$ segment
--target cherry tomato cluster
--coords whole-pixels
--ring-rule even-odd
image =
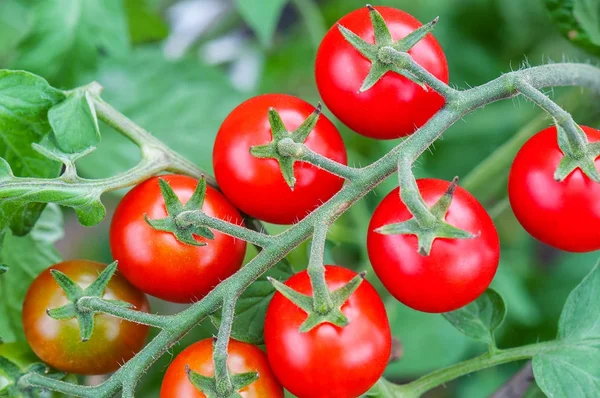
[[[234,374],[258,371],[259,379],[239,389],[244,397],[283,397],[283,387],[301,398],[329,397],[350,398],[363,394],[382,376],[391,352],[391,333],[384,304],[373,286],[364,280],[340,307],[349,324],[342,327],[324,321],[308,331],[300,330],[308,314],[278,291],[270,301],[265,322],[266,353],[253,345],[233,340],[229,341],[228,369]],[[400,188],[393,190],[379,204],[368,227],[367,248],[374,271],[392,295],[406,306],[425,312],[448,312],[469,304],[486,290],[494,276],[499,262],[500,244],[494,224],[482,205],[468,191],[442,180],[420,179],[416,185],[424,203],[431,208],[447,194],[452,199],[438,221],[469,234],[468,238],[434,238],[428,253],[420,252],[419,238],[412,234],[382,234],[381,227],[409,221],[414,217],[401,198]],[[213,165],[220,191],[207,186],[201,211],[208,216],[243,227],[243,214],[274,224],[297,223],[340,190],[345,180],[302,160],[291,163],[294,185],[284,178],[281,159],[255,156],[251,150],[276,140],[272,124],[281,122],[288,132],[300,131],[316,109],[308,103],[290,95],[268,94],[252,98],[235,108],[222,124],[214,144]],[[192,303],[205,297],[215,286],[241,268],[247,243],[214,230],[212,239],[194,235],[195,242],[183,242],[170,232],[154,228],[146,220],[167,217],[168,213],[158,177],[153,177],[130,190],[117,206],[110,229],[110,248],[120,271],[108,282],[102,298],[130,303],[139,311],[150,311],[145,293],[171,302]],[[372,65],[341,33],[339,24],[368,43],[376,44],[370,9],[364,8],[344,16],[325,36],[316,56],[316,82],[323,100],[337,118],[359,134],[378,139],[392,139],[412,134],[445,104],[442,96],[390,70],[366,91],[360,89]],[[600,250],[600,186],[578,169],[560,183],[552,177],[563,155],[557,143],[556,128],[550,128],[533,137],[518,153],[510,173],[509,194],[514,213],[527,231],[545,243],[569,251]],[[93,336],[82,343],[77,319],[55,320],[45,311],[70,304],[66,295],[53,278],[52,272],[59,271],[83,289],[91,284],[106,266],[81,259],[57,264],[40,274],[29,289],[22,316],[27,338],[36,355],[57,369],[80,374],[100,374],[113,371],[143,348],[148,332],[147,327],[105,315],[96,315]],[[205,339],[185,349],[171,364],[162,384],[161,397],[205,397],[191,381],[190,373],[213,377],[213,342]],[[322,114],[302,142],[311,151],[346,166],[346,149],[337,128]],[[448,82],[448,68],[442,48],[430,33],[407,51],[414,60],[443,82]],[[387,7],[378,7],[393,40],[400,40],[422,25],[406,12]],[[182,205],[189,201],[199,184],[197,179],[180,175],[164,175],[159,177],[168,183]],[[326,287],[334,292],[357,276],[356,272],[328,264],[325,268]],[[309,297],[314,289],[305,270],[288,279],[286,286]],[[600,141],[600,131],[584,127],[589,141]]]

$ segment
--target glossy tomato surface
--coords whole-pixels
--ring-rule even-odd
[[[557,141],[557,132],[554,126],[540,132],[527,141],[516,156],[511,169],[508,187],[511,206],[519,222],[532,236],[545,243],[559,249],[572,252],[584,252],[600,250],[600,184],[593,181],[579,169],[574,170],[564,181],[559,182],[554,179],[554,174],[563,156]],[[589,127],[581,126],[591,143],[600,141],[600,131]],[[600,157],[595,160],[596,169],[600,170]]]
[[[349,320],[349,324],[343,328],[327,323],[320,324],[306,333],[299,332],[299,326],[308,318],[306,313],[279,293],[275,294],[268,308],[265,323],[265,342],[269,361],[276,376],[285,388],[300,398],[355,398],[366,392],[381,377],[390,357],[391,345],[391,334],[386,312],[383,302],[371,284],[365,280],[361,284],[342,307],[342,311]],[[343,286],[357,274],[343,267],[327,265],[325,275],[328,286],[332,291]],[[292,276],[285,284],[298,292],[308,295],[313,294],[308,273],[304,271]]]
[[[327,32],[318,50],[315,69],[317,86],[323,100],[336,117],[353,130],[365,136],[378,139],[392,139],[411,134],[435,114],[444,104],[444,98],[431,89],[427,91],[405,77],[393,72],[386,73],[375,85],[365,92],[358,92],[370,70],[371,61],[361,55],[340,33],[338,26],[340,24],[356,34],[369,43],[375,43],[374,32],[367,6],[345,15]],[[433,35],[429,34],[408,52],[416,62],[446,84],[449,79],[448,65],[443,50]],[[401,39],[422,25],[418,20],[406,12],[390,7],[375,7],[381,14],[388,26],[394,40]]]
[[[75,318],[68,320],[56,320],[47,315],[46,310],[61,307],[69,303],[64,292],[51,275],[51,269],[59,270],[84,289],[93,283],[107,265],[85,260],[73,260],[59,263],[45,270],[35,279],[27,292],[23,307],[22,319],[26,338],[33,351],[43,361],[55,368],[64,372],[89,375],[105,374],[116,370],[143,348],[149,331],[148,326],[126,321],[119,318],[103,314],[96,314],[92,337],[86,342],[81,341],[79,325]],[[146,296],[130,284],[118,271],[108,283],[103,298],[110,300],[121,300],[134,305],[136,310],[148,312],[149,308]]]
[[[158,177],[153,177],[140,184],[127,193],[118,206],[113,217],[110,232],[110,242],[112,254],[119,263],[119,269],[130,282],[144,292],[168,301],[184,303],[196,301],[202,298],[220,282],[239,270],[242,264],[246,248],[246,242],[215,231],[213,240],[197,237],[196,241],[208,243],[204,246],[193,246],[178,241],[172,233],[156,230],[146,223],[144,215],[151,219],[159,219],[167,216],[164,200],[160,190]],[[243,220],[237,209],[221,194],[208,185],[202,209],[207,215],[225,220],[243,226]],[[181,175],[159,176],[169,183],[183,204],[189,200],[197,186],[199,180]]]
[[[226,197],[243,212],[261,220],[277,224],[290,224],[300,220],[321,204],[333,196],[343,186],[343,179],[304,162],[295,162],[294,175],[297,180],[292,191],[285,181],[276,159],[258,158],[249,153],[251,146],[267,144],[272,141],[270,125],[268,119],[268,110],[272,107],[278,111],[288,131],[292,131],[299,127],[314,110],[314,106],[298,98],[282,94],[268,94],[252,98],[240,105],[230,113],[223,123],[217,135],[213,152],[213,164],[216,178]],[[308,148],[339,163],[347,164],[346,150],[342,139],[336,128],[325,116],[321,114],[314,130],[310,134],[305,142]]]
[[[185,371],[186,365],[192,370],[204,376],[210,377],[214,376],[213,351],[213,339],[204,339],[190,346],[180,353],[170,365],[163,380],[160,394],[160,398],[205,398],[206,396],[191,384]],[[284,398],[283,389],[275,378],[269,366],[266,356],[263,351],[253,345],[234,340],[230,340],[228,348],[229,355],[227,363],[231,373],[235,374],[251,372],[259,372],[258,380],[239,390],[239,394],[244,398]]]
[[[426,257],[418,253],[418,243],[415,235],[385,235],[374,231],[379,227],[408,220],[413,217],[399,197],[399,188],[395,189],[386,196],[374,211],[368,230],[367,247],[370,260],[376,273],[389,292],[402,303],[416,310],[434,313],[449,312],[469,304],[484,292],[492,281],[498,266],[500,249],[498,235],[492,220],[480,203],[470,193],[458,186],[444,221],[451,225],[471,233],[477,237],[469,239],[436,239],[433,243],[430,254]],[[434,179],[421,179],[416,182],[426,205],[431,206],[439,200],[449,187],[450,182]]]

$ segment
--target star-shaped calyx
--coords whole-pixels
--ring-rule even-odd
[[[105,268],[95,281],[85,289],[83,289],[65,274],[59,271],[54,269],[50,271],[52,276],[65,293],[66,297],[71,302],[59,308],[49,309],[46,311],[49,316],[58,320],[66,320],[76,318],[79,324],[81,340],[85,342],[89,340],[93,334],[94,324],[94,319],[96,312],[79,308],[78,301],[83,297],[97,297],[102,298],[107,285],[117,269],[117,262],[114,262]],[[104,300],[113,304],[128,308],[133,307],[132,304],[118,300]]]
[[[402,39],[395,42],[381,14],[371,5],[368,5],[370,18],[374,29],[375,44],[368,43],[356,34],[338,23],[338,29],[347,41],[366,58],[371,61],[371,68],[359,91],[363,92],[369,89],[374,85],[388,72],[394,72],[404,76],[416,83],[420,85],[423,89],[428,90],[423,81],[413,74],[405,70],[390,62],[388,57],[382,49],[389,47],[400,52],[407,52],[431,32],[438,21],[439,17],[415,30]]]
[[[317,300],[316,297],[306,295],[298,292],[286,285],[270,277],[267,278],[277,291],[307,313],[307,318],[300,326],[299,331],[304,333],[323,323],[330,323],[339,327],[343,327],[349,324],[348,318],[341,312],[341,307],[356,290],[364,280],[366,273],[361,272],[343,286],[329,293],[327,300]],[[327,305],[322,304],[327,303]]]
[[[259,376],[258,372],[250,372],[230,375],[231,384],[233,388],[233,392],[222,394],[218,394],[215,377],[210,377],[204,376],[192,370],[186,365],[185,370],[189,381],[200,391],[205,394],[207,398],[242,398],[238,391],[258,380]]]
[[[579,125],[575,125],[576,137],[570,134],[561,126],[556,124],[558,144],[564,155],[559,164],[555,172],[554,177],[557,181],[562,181],[576,169],[578,168],[592,180],[600,184],[600,174],[596,168],[595,161],[600,155],[600,142],[589,143],[586,134]]]
[[[195,224],[189,223],[184,224],[177,222],[177,216],[183,212],[190,211],[201,211],[204,201],[206,193],[206,180],[202,176],[192,196],[184,206],[166,180],[159,178],[160,188],[164,199],[167,212],[167,218],[150,220],[145,214],[145,221],[153,228],[157,230],[173,233],[178,240],[189,245],[200,246],[204,246],[208,243],[196,241],[195,236],[202,237],[210,240],[214,239],[214,234],[209,228]]]
[[[434,240],[438,238],[461,239],[469,239],[477,236],[471,233],[460,229],[449,224],[444,220],[452,201],[453,195],[458,185],[458,178],[456,176],[442,197],[429,209],[435,220],[432,224],[425,227],[419,224],[416,218],[414,217],[406,221],[385,225],[374,231],[386,235],[393,235],[400,234],[415,235],[418,240],[418,250],[420,254],[426,256],[430,253]]]
[[[322,106],[320,102],[314,111],[296,130],[289,132],[286,128],[279,114],[274,108],[269,108],[268,115],[272,136],[272,140],[269,144],[254,146],[250,148],[250,153],[254,156],[260,158],[271,158],[278,161],[284,179],[292,191],[296,182],[294,174],[294,166],[298,157],[284,149],[286,142],[292,142],[298,144],[303,144],[316,125],[321,112]]]

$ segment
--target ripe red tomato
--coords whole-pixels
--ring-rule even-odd
[[[276,293],[268,307],[265,323],[265,342],[269,361],[277,377],[285,388],[300,398],[352,398],[360,396],[376,383],[381,376],[389,360],[391,349],[391,334],[386,312],[383,302],[371,284],[365,280],[341,308],[350,323],[343,328],[327,323],[320,324],[306,333],[299,332],[299,327],[307,319],[307,314],[280,293]],[[357,274],[352,271],[338,266],[327,265],[325,275],[328,286],[332,291],[343,286]],[[313,293],[308,273],[304,271],[292,276],[285,284],[298,292],[309,295]]]
[[[307,163],[297,162],[294,167],[294,175],[297,179],[293,192],[285,181],[277,161],[273,159],[255,157],[249,152],[250,147],[269,143],[272,139],[267,110],[272,107],[278,111],[288,131],[295,130],[314,110],[313,106],[299,98],[282,94],[268,94],[255,97],[241,104],[230,113],[223,123],[217,135],[213,152],[213,164],[216,178],[225,196],[244,213],[267,222],[279,224],[289,224],[299,221],[321,204],[333,196],[343,185],[343,179]],[[312,150],[339,163],[347,164],[347,156],[343,141],[335,126],[322,114],[313,130],[305,142],[306,146]]]
[[[369,43],[375,43],[374,32],[367,7],[363,7],[344,16],[327,32],[318,50],[315,69],[317,86],[323,100],[329,109],[345,124],[358,133],[368,137],[379,139],[392,139],[411,134],[433,116],[444,104],[444,98],[431,89],[427,91],[405,77],[393,72],[389,72],[367,91],[358,92],[371,67],[371,61],[361,55],[341,34],[337,25],[340,24],[353,32]],[[448,67],[443,50],[433,35],[430,34],[408,51],[415,61],[439,79],[447,83],[449,79]],[[387,24],[393,39],[397,41],[423,25],[417,19],[401,10],[389,7],[375,7],[383,17]]]
[[[144,347],[149,327],[104,314],[95,314],[95,323],[92,337],[86,342],[81,341],[79,325],[75,318],[68,320],[56,320],[47,315],[46,310],[61,307],[69,303],[64,292],[51,275],[50,270],[55,269],[61,271],[83,288],[88,287],[106,267],[104,264],[85,260],[73,260],[59,263],[46,269],[33,281],[26,295],[23,307],[22,319],[26,338],[33,351],[43,361],[55,368],[64,372],[89,375],[107,374],[116,370]],[[148,312],[149,306],[146,296],[134,287],[120,274],[116,273],[108,283],[103,298],[111,300],[120,300],[133,304],[136,310]]]
[[[593,181],[579,169],[574,170],[564,181],[559,182],[554,179],[554,173],[564,155],[558,145],[556,127],[550,127],[538,133],[527,141],[516,156],[511,169],[508,186],[510,203],[517,218],[523,227],[535,238],[558,249],[573,252],[586,252],[600,249],[600,184]],[[590,142],[600,141],[600,131],[589,127],[581,126]],[[600,157],[595,160],[596,169],[600,170]]]
[[[424,256],[418,253],[417,239],[415,235],[384,235],[373,230],[385,225],[408,220],[413,217],[400,198],[398,187],[389,193],[378,206],[373,215],[368,229],[367,244],[368,253],[375,272],[390,293],[403,304],[420,311],[437,313],[453,311],[470,303],[483,293],[492,281],[498,266],[500,249],[497,232],[491,219],[480,203],[470,193],[458,186],[445,219],[449,224],[472,233],[477,237],[469,239],[435,239],[429,256]],[[439,200],[446,191],[450,183],[445,181],[434,179],[421,179],[416,182],[420,192],[427,205],[431,206]]]
[[[204,376],[210,377],[214,376],[213,351],[213,339],[204,339],[188,347],[178,355],[169,367],[163,380],[160,394],[160,398],[206,398],[206,396],[191,384],[185,371],[186,365],[192,370]],[[270,368],[265,353],[258,348],[250,344],[231,339],[229,343],[227,364],[232,374],[251,372],[258,372],[259,376],[258,380],[243,388],[239,392],[243,398],[284,398],[283,389],[275,378]]]
[[[113,217],[110,232],[110,246],[114,258],[119,261],[119,269],[130,282],[144,292],[168,301],[184,303],[195,301],[202,298],[220,282],[240,269],[245,255],[246,242],[215,231],[213,240],[197,237],[198,242],[207,242],[207,246],[194,246],[179,242],[172,233],[156,230],[146,223],[144,215],[151,219],[159,219],[167,216],[164,200],[159,187],[158,177],[153,177],[140,184],[127,193],[118,206]],[[241,225],[244,221],[238,211],[217,191],[208,185],[202,210],[208,215]],[[191,197],[198,183],[196,179],[180,175],[159,176],[167,181],[184,205]]]

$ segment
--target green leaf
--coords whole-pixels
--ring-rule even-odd
[[[99,73],[95,78],[104,86],[103,99],[143,127],[147,128],[159,139],[175,151],[183,155],[206,170],[212,170],[212,144],[222,122],[229,112],[246,98],[233,88],[225,75],[219,69],[200,64],[194,59],[186,59],[174,62],[166,60],[159,48],[147,47],[135,52],[124,62],[112,59],[101,64]],[[111,129],[102,129],[102,139],[96,151],[78,162],[78,170],[87,177],[105,177],[113,175],[135,165],[139,159],[139,149],[133,144]]]
[[[4,239],[4,245],[1,257],[3,263],[10,266],[10,270],[0,278],[0,330],[0,335],[4,341],[16,341],[24,339],[21,318],[22,305],[27,290],[34,278],[46,268],[60,261],[60,256],[53,246],[54,242],[62,237],[63,232],[62,223],[62,214],[57,205],[48,205],[30,235],[23,237],[17,237],[8,232]]]
[[[16,176],[27,177],[58,177],[60,170],[61,164],[44,157],[32,148],[32,143],[40,142],[51,130],[47,118],[47,113],[50,108],[64,99],[64,94],[60,91],[53,88],[43,79],[27,72],[19,71],[0,70],[0,157],[4,159],[11,165],[12,171]],[[4,229],[9,223],[16,234],[22,235],[28,232],[37,219],[44,205],[14,201],[0,201],[0,230]],[[3,174],[6,174],[6,165],[2,166]]]
[[[143,43],[165,39],[169,33],[169,28],[161,15],[157,6],[158,1],[142,0],[125,0],[125,7],[127,15],[130,37],[133,44]]]
[[[293,273],[291,267],[286,261],[280,262],[255,282],[248,287],[238,300],[236,307],[234,321],[232,331],[232,337],[238,340],[257,345],[263,344],[264,322],[266,311],[275,290],[267,278],[268,276],[280,281],[286,281]],[[220,325],[221,313],[218,311],[210,317],[213,322],[217,327]]]
[[[600,47],[600,1],[596,0],[574,0],[574,8],[573,13],[575,17],[580,24],[582,28],[589,36],[591,42]]]
[[[78,76],[95,70],[101,53],[117,56],[125,56],[129,49],[129,38],[123,4],[123,0],[43,0],[29,3],[33,16],[33,28],[31,32],[19,47],[18,56],[12,64],[14,68],[25,69],[39,74],[54,82],[58,82],[66,86],[74,85]]]
[[[464,307],[452,312],[442,314],[453,326],[466,335],[472,338],[486,343],[491,346],[495,346],[494,333],[503,322],[507,311],[503,298],[494,290],[488,288],[478,299]]]
[[[283,9],[288,0],[235,0],[240,13],[249,25],[255,32],[263,46],[267,47],[271,44],[273,35],[275,31]]]
[[[554,22],[564,36],[574,44],[595,55],[600,55],[600,3],[596,0],[545,0],[546,6]]]
[[[600,289],[600,261],[588,275],[571,293],[566,302],[559,322],[558,339],[559,345],[557,349],[540,353],[533,358],[533,367],[536,380],[540,388],[549,396],[555,398],[583,398],[595,396],[600,389],[600,327],[600,297],[598,293]]]
[[[48,113],[48,119],[53,130],[56,143],[59,149],[68,154],[83,152],[97,145],[100,140],[100,134],[98,122],[93,104],[89,92],[82,90],[78,90],[73,93],[64,101],[50,109]]]
[[[27,34],[31,27],[32,18],[28,9],[18,0],[4,0],[0,2],[0,64],[2,64],[13,55],[14,50],[20,42]]]

